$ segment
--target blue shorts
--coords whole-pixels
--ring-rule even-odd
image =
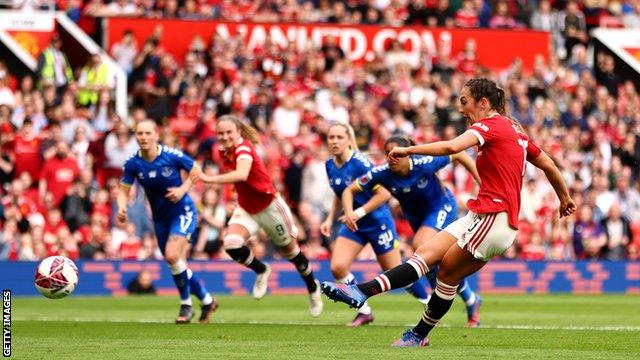
[[[184,237],[189,241],[191,240],[191,236],[196,229],[197,221],[197,211],[189,206],[187,206],[182,211],[182,212],[164,221],[160,221],[154,220],[154,227],[159,248],[164,256],[166,246],[169,236],[174,235]]]
[[[443,204],[442,204],[429,213],[422,219],[409,219],[411,226],[416,233],[420,227],[429,227],[440,231],[456,220],[457,216],[457,204],[454,202],[448,202]]]
[[[386,219],[374,225],[363,227],[359,227],[359,230],[354,232],[344,225],[341,226],[338,236],[347,238],[364,246],[368,243],[370,243],[376,255],[383,255],[398,247],[398,237],[395,226],[392,219]]]

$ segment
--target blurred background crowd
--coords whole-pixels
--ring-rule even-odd
[[[611,1],[423,0],[270,1],[118,0],[112,2],[63,0],[55,3],[75,20],[85,17],[116,16],[275,22],[316,22],[482,28],[531,28],[552,32],[553,50],[548,60],[540,56],[532,71],[525,71],[518,58],[503,71],[491,71],[477,62],[475,41],[469,40],[461,53],[449,53],[443,45],[435,55],[425,52],[418,58],[408,56],[399,42],[360,65],[352,64],[331,37],[321,46],[299,51],[294,46],[283,48],[267,40],[263,46],[249,52],[243,38],[213,34],[209,42],[195,41],[186,57],[178,60],[164,50],[162,28],[141,44],[130,33],[107,50],[128,75],[130,109],[128,118],[119,118],[114,109],[114,84],[99,56],[93,56],[85,66],[72,69],[57,35],[39,57],[37,76],[16,77],[0,60],[0,260],[32,260],[59,254],[75,259],[159,259],[145,197],[137,186],[129,201],[129,223],[120,226],[115,220],[118,183],[124,161],[138,149],[131,127],[138,119],[151,118],[158,122],[163,144],[180,148],[200,162],[206,172],[216,172],[215,120],[225,114],[235,114],[261,131],[262,142],[258,149],[279,191],[285,195],[296,216],[305,253],[312,259],[329,259],[332,241],[321,236],[319,230],[333,199],[323,165],[330,155],[325,145],[325,131],[332,121],[352,124],[360,149],[378,163],[384,162],[381,146],[390,135],[407,135],[421,143],[453,138],[467,128],[457,109],[457,97],[462,86],[470,77],[483,76],[496,80],[507,92],[509,113],[523,124],[530,137],[557,161],[578,207],[577,215],[558,220],[555,194],[543,175],[529,165],[525,176],[518,239],[504,258],[529,260],[640,259],[640,98],[638,84],[620,78],[613,56],[605,52],[594,53],[588,29],[605,21],[615,26],[640,27],[640,0]],[[199,184],[191,192],[199,208],[199,225],[190,255],[196,259],[226,258],[219,239],[235,203],[232,188]],[[439,172],[442,180],[457,196],[462,214],[477,188],[464,169],[449,167]],[[398,206],[392,202],[404,253],[410,255],[411,231]],[[251,240],[257,257],[278,257],[264,237]],[[359,258],[372,259],[374,253],[367,247]]]

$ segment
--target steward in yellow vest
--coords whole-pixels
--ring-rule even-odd
[[[94,54],[91,58],[90,62],[82,69],[79,76],[78,85],[79,89],[77,95],[77,101],[79,105],[87,107],[91,105],[95,105],[98,101],[100,91],[104,89],[109,89],[112,87],[112,83],[109,70],[107,64],[102,62],[99,54]]]

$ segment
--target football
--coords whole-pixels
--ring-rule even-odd
[[[74,292],[79,280],[78,270],[74,262],[68,258],[63,256],[52,256],[44,259],[38,264],[35,275],[35,288],[44,296],[51,299],[58,299],[63,298]]]

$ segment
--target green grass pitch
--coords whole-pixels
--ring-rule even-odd
[[[258,302],[249,297],[223,296],[218,298],[221,305],[209,324],[176,325],[172,323],[178,308],[177,297],[131,297],[117,298],[72,296],[62,300],[49,300],[42,298],[14,298],[12,314],[13,359],[323,359],[478,359],[631,359],[640,357],[640,297],[632,295],[563,295],[485,296],[481,312],[482,328],[464,329],[466,317],[460,300],[456,299],[452,309],[432,333],[430,347],[414,349],[393,349],[388,346],[405,328],[413,325],[420,316],[421,306],[407,294],[378,296],[371,301],[376,320],[373,325],[360,328],[348,328],[343,325],[352,318],[354,313],[342,304],[335,304],[325,299],[325,312],[315,320],[308,315],[306,296],[268,296]]]

